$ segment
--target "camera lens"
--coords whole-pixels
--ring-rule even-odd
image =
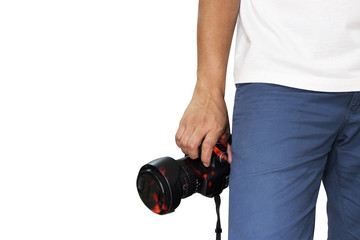
[[[157,159],[145,165],[140,169],[137,180],[137,188],[141,199],[146,206],[155,213],[160,214],[165,214],[173,211],[179,205],[181,197],[178,193],[177,180],[179,173],[179,164],[173,159],[169,157],[165,157],[163,158]]]
[[[158,214],[164,214],[172,212],[179,206],[181,198],[185,198],[196,192],[208,197],[212,197],[217,194],[221,193],[223,189],[227,187],[228,183],[228,178],[230,171],[230,165],[226,162],[216,155],[213,160],[209,168],[204,167],[200,159],[193,160],[187,157],[177,160],[168,157],[160,158],[150,162],[142,167],[139,172],[137,180],[137,186],[138,192],[142,201],[149,209]]]
[[[227,161],[227,144],[231,142],[230,134],[224,134],[214,147],[211,159],[211,165],[205,168],[200,158],[193,160],[186,156],[183,158],[176,160],[170,157],[160,158],[150,162],[142,167],[139,172],[136,183],[138,192],[142,201],[149,209],[158,214],[164,214],[172,212],[180,205],[181,198],[185,198],[197,192],[207,197],[212,197],[219,194],[227,187],[229,182],[230,166]],[[200,156],[200,147],[199,154]]]
[[[165,196],[167,195],[160,178],[155,174],[150,172],[149,169],[142,172],[142,174],[138,176],[137,187],[140,196],[145,205],[154,212],[158,214],[163,213],[161,212],[167,211],[168,206],[169,205],[165,203]]]
[[[149,209],[158,214],[164,214],[172,212],[177,208],[180,203],[181,199],[189,196],[195,192],[196,188],[196,179],[190,166],[193,166],[185,163],[192,160],[186,157],[177,161],[169,157],[165,157],[153,161],[145,165],[140,169],[137,180],[137,186],[138,192],[142,201]]]

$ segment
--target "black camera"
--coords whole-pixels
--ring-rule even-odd
[[[146,206],[155,213],[160,214],[166,214],[174,211],[179,206],[181,199],[190,196],[196,192],[208,197],[212,197],[221,193],[223,189],[227,187],[229,183],[230,165],[227,161],[227,145],[231,139],[231,134],[224,134],[216,144],[213,150],[210,167],[205,167],[199,158],[194,161],[187,156],[178,160],[169,157],[165,157],[154,160],[143,166],[140,170],[137,179],[137,189],[141,199]]]

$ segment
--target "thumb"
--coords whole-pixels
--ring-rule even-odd
[[[231,146],[228,142],[227,149],[228,159],[227,161],[230,165],[232,161],[232,159]]]

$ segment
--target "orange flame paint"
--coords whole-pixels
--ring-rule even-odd
[[[157,203],[152,210],[154,213],[159,214],[160,214],[161,210],[160,211],[160,207]]]

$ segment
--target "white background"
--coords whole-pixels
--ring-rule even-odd
[[[47,239],[155,239],[159,240],[196,239],[215,239],[214,231],[216,219],[214,201],[197,194],[183,200],[175,212],[165,216],[155,215],[143,205],[138,196],[135,183],[138,169],[149,161],[162,156],[182,157],[182,153],[175,145],[174,137],[180,118],[191,97],[196,78],[196,39],[197,1],[140,0],[136,1],[81,1],[77,0],[49,1],[12,1],[0,1],[0,239]],[[318,201],[315,234],[315,239],[326,240],[327,222],[325,210],[326,197],[322,187]],[[230,116],[232,115],[234,88],[232,74],[233,54],[230,55],[226,98]],[[224,240],[227,236],[228,200],[228,189],[223,192],[221,210]]]

